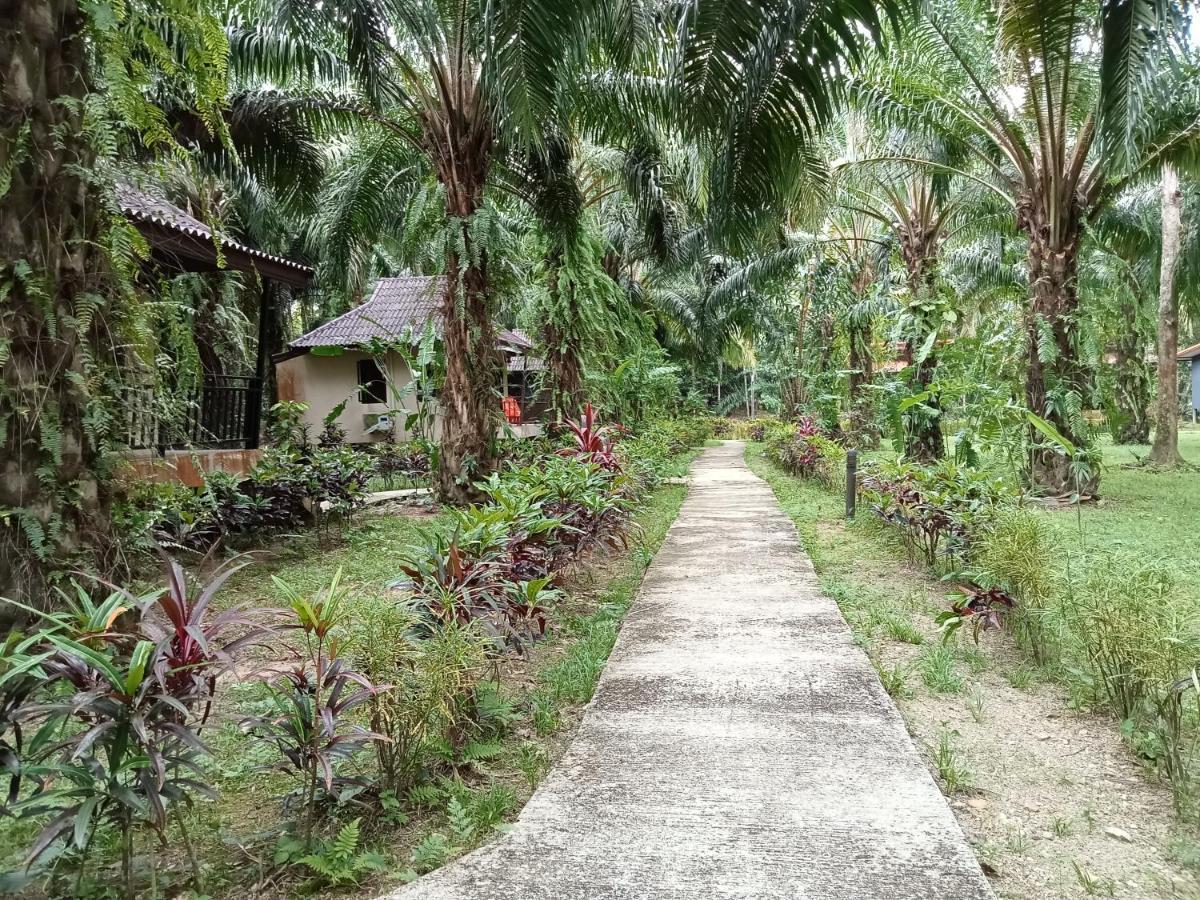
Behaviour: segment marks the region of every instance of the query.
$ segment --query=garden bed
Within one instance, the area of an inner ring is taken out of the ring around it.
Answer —
[[[656,489],[637,510],[627,549],[595,551],[572,566],[563,578],[564,600],[555,607],[549,637],[524,654],[494,659],[487,676],[498,684],[497,696],[512,708],[502,734],[483,751],[486,756],[462,768],[460,798],[477,797],[495,822],[468,835],[468,826],[452,820],[446,807],[452,796],[431,794],[425,807],[409,804],[392,816],[347,805],[324,826],[331,834],[348,821],[360,818],[356,855],[379,854],[377,873],[364,872],[356,885],[345,884],[337,893],[366,897],[382,893],[413,869],[413,850],[424,848],[421,870],[433,867],[486,840],[491,829],[515,818],[538,780],[564,750],[588,700],[642,576],[682,503],[685,488],[672,485]],[[263,771],[273,761],[271,749],[251,742],[238,727],[239,720],[262,709],[266,693],[261,681],[247,679],[226,689],[204,738],[214,753],[204,766],[220,799],[200,799],[185,819],[204,875],[205,893],[215,897],[287,897],[310,892],[321,882],[302,866],[282,866],[277,863],[278,839],[291,818],[278,799],[289,788],[289,778]],[[363,593],[378,590],[395,572],[395,556],[423,529],[449,527],[447,516],[366,515],[339,540],[302,536],[262,551],[262,561],[236,575],[221,596],[221,604],[279,605],[280,599],[268,576],[277,576],[298,590],[318,590],[340,568],[346,586]],[[135,871],[146,875],[153,854],[159,896],[173,896],[190,877],[190,866],[177,840],[168,853],[140,846],[134,855]],[[112,847],[97,847],[96,862],[77,887],[80,896],[106,896],[104,885],[120,882]],[[15,853],[33,836],[28,827],[7,825],[4,844]],[[26,890],[27,897],[47,896],[37,887]],[[13,854],[4,861],[11,867],[20,857]]]

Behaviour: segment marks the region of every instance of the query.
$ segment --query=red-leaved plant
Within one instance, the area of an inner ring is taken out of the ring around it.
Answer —
[[[1014,598],[999,587],[985,588],[974,585],[964,585],[960,592],[953,594],[951,609],[941,612],[935,617],[935,621],[941,628],[944,640],[949,640],[960,627],[967,622],[971,622],[974,640],[978,643],[980,631],[1001,628],[1004,618],[1016,605]]]
[[[605,471],[614,472],[620,471],[621,467],[614,451],[615,442],[626,430],[620,425],[597,425],[595,409],[589,401],[585,406],[583,415],[578,424],[568,421],[566,424],[574,439],[576,445],[560,449],[557,454],[567,457],[571,457],[595,464]]]
[[[31,741],[8,743],[7,754],[19,749],[23,757],[6,761],[19,767],[26,779],[21,799],[10,796],[9,815],[47,821],[27,853],[27,872],[61,838],[72,852],[60,855],[53,865],[85,861],[99,826],[110,825],[121,840],[122,869],[127,891],[132,896],[133,836],[138,829],[148,829],[166,844],[168,816],[174,814],[186,845],[189,841],[179,807],[190,804],[195,793],[213,795],[198,762],[208,752],[199,736],[214,698],[218,677],[233,667],[238,652],[267,632],[257,621],[238,608],[207,615],[215,593],[244,564],[233,560],[220,567],[206,584],[192,592],[178,564],[167,560],[167,588],[139,597],[116,585],[99,603],[78,583],[73,596],[62,591],[65,609],[52,613],[35,612],[46,625],[8,649],[21,655],[5,662],[6,676],[35,675],[36,685],[22,684],[26,697],[10,717],[24,726],[38,726]],[[194,868],[197,891],[201,874]]]

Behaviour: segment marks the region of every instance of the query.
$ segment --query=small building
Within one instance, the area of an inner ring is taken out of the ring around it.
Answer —
[[[322,430],[326,416],[340,407],[336,422],[346,432],[346,442],[362,443],[413,438],[415,429],[406,427],[411,414],[423,409],[428,415],[428,437],[436,437],[439,428],[436,404],[431,408],[418,377],[416,384],[404,355],[393,348],[381,353],[371,351],[403,342],[415,347],[429,328],[436,338],[440,332],[439,310],[445,283],[445,276],[402,276],[380,279],[368,301],[291,341],[286,351],[274,357],[278,400],[306,403],[305,421],[314,437]],[[505,360],[505,385],[496,385],[508,399],[503,406],[509,426],[519,437],[539,434],[547,406],[537,389],[538,373],[545,367],[540,359],[530,354],[533,344],[521,331],[499,329],[496,343]]]
[[[1191,388],[1190,395],[1190,406],[1192,413],[1192,420],[1194,424],[1200,416],[1200,342],[1178,352],[1176,358],[1180,361],[1188,361],[1190,365],[1190,384]]]

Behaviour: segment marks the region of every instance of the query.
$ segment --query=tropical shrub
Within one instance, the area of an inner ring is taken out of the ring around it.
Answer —
[[[596,466],[605,471],[619,471],[620,465],[614,451],[614,444],[625,431],[620,426],[597,424],[595,407],[590,402],[585,405],[583,414],[579,423],[569,421],[564,424],[573,440],[572,444],[557,451],[560,456],[570,457]]]
[[[1200,689],[1195,668],[1200,657],[1200,621],[1194,603],[1179,594],[1174,572],[1161,562],[1130,553],[1101,554],[1089,558],[1087,570],[1062,601],[1062,613],[1072,641],[1092,676],[1095,693],[1124,722],[1127,735],[1140,736],[1134,747],[1161,767],[1175,789],[1177,803],[1182,804],[1190,788],[1200,708]]]
[[[368,452],[372,454],[372,475],[385,483],[389,490],[402,481],[415,482],[427,482],[431,468],[431,456],[430,447],[424,442],[415,440],[402,443],[382,442],[371,446]]]
[[[777,423],[767,431],[766,455],[782,468],[791,473],[802,477],[817,478],[829,487],[839,486],[843,477],[845,452],[812,418],[804,417],[793,426]]]
[[[404,796],[429,768],[434,744],[456,741],[471,731],[475,686],[485,672],[487,642],[476,628],[449,624],[422,638],[416,628],[420,613],[396,601],[395,593],[355,598],[347,619],[345,653],[371,682],[391,685],[391,690],[374,692],[365,703],[370,729],[388,740],[374,742],[382,798]]]
[[[711,437],[722,439],[748,440],[760,442],[764,441],[771,432],[786,424],[773,417],[741,418],[716,417],[710,420]]]
[[[200,761],[208,752],[200,738],[222,675],[230,671],[245,648],[267,634],[261,623],[238,607],[214,613],[210,605],[224,582],[244,564],[234,559],[217,569],[207,583],[192,588],[177,564],[168,561],[165,588],[137,597],[118,586],[97,602],[80,584],[62,595],[62,611],[38,614],[43,626],[29,637],[10,636],[0,658],[0,747],[10,779],[6,814],[44,822],[27,855],[30,864],[45,858],[58,841],[66,846],[51,866],[86,861],[98,832],[107,828],[120,839],[123,876],[131,894],[133,841],[136,832],[148,830],[166,845],[169,820],[198,793],[213,795],[213,788],[204,782]],[[23,741],[22,729],[34,732],[31,740]]]
[[[390,688],[373,686],[364,676],[354,671],[340,655],[341,644],[335,633],[344,620],[346,591],[342,586],[340,568],[328,585],[308,598],[275,576],[274,583],[286,599],[295,621],[291,626],[303,635],[303,655],[298,665],[275,676],[269,683],[272,711],[269,715],[248,717],[241,722],[242,731],[280,751],[276,768],[295,777],[303,826],[301,834],[306,846],[311,844],[321,801],[326,797],[336,800],[344,799],[348,792],[357,793],[367,786],[360,778],[341,774],[340,764],[371,743],[385,738],[352,720],[351,713],[378,693]]]
[[[928,565],[935,566],[943,557],[962,563],[966,562],[972,533],[1010,493],[1005,482],[982,471],[959,465],[952,460],[942,460],[934,467],[923,467],[904,462],[879,464],[862,481],[862,487],[876,514],[885,522],[899,529],[911,553],[920,555]]]
[[[1017,642],[1040,664],[1048,663],[1058,643],[1047,617],[1051,608],[1063,591],[1062,564],[1063,552],[1054,529],[1045,515],[1030,509],[1010,504],[999,504],[972,534],[970,577],[978,583],[990,587],[998,587],[1017,601],[1009,616]]]
[[[949,640],[963,624],[970,623],[974,639],[978,644],[980,631],[1001,628],[1005,619],[1015,606],[1015,600],[999,587],[983,588],[974,585],[964,585],[961,590],[953,594],[951,608],[937,615],[934,620],[941,628],[944,640]]]
[[[684,454],[701,444],[712,435],[711,420],[701,417],[655,420],[635,434],[624,437],[617,446],[616,451],[627,479],[626,487],[638,491],[655,487],[665,478],[684,474],[686,467]]]

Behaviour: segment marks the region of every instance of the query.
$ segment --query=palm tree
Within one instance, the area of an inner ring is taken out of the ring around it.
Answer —
[[[1025,319],[1027,345],[1026,402],[1030,410],[1049,421],[1063,439],[1058,446],[1085,447],[1087,438],[1081,412],[1084,383],[1078,350],[1078,260],[1085,229],[1129,182],[1186,153],[1200,141],[1200,117],[1162,117],[1148,113],[1146,85],[1174,32],[1171,5],[1161,0],[1139,0],[1097,7],[1032,0],[1004,4],[966,0],[940,4],[910,35],[909,47],[868,69],[857,86],[865,102],[875,102],[909,126],[937,132],[946,142],[958,142],[1012,209],[1016,224],[1026,237],[1029,298]],[[1086,473],[1055,445],[1037,445],[1031,453],[1031,480],[1052,493],[1094,490],[1098,474]]]
[[[393,224],[422,184],[435,180],[441,196],[442,224],[436,237],[446,284],[439,311],[447,365],[439,399],[442,415],[437,490],[444,499],[460,501],[474,497],[474,482],[495,466],[495,434],[500,421],[498,395],[501,372],[493,325],[497,304],[490,271],[495,212],[487,197],[500,183],[504,163],[518,173],[531,158],[559,173],[570,163],[569,146],[560,135],[564,95],[589,61],[588,53],[633,44],[643,20],[624,5],[587,2],[569,9],[555,2],[512,4],[476,0],[453,5],[429,0],[392,3],[375,0],[332,0],[296,14],[290,3],[270,3],[262,40],[245,39],[241,45],[262,71],[278,67],[278,56],[301,45],[311,57],[322,47],[333,53],[349,79],[338,93],[321,82],[296,84],[280,103],[305,106],[332,123],[368,131],[377,178],[353,181],[359,195],[347,211],[372,225]],[[561,216],[560,227],[573,228],[578,202],[535,187],[531,201]],[[543,180],[543,186],[562,184],[559,178]]]
[[[937,366],[937,344],[944,322],[954,314],[938,301],[936,278],[940,250],[946,238],[949,220],[958,209],[957,199],[948,198],[946,179],[922,167],[906,166],[849,164],[851,180],[845,185],[846,201],[853,211],[874,220],[891,233],[904,266],[908,305],[900,321],[900,331],[912,364],[913,386],[921,399],[911,405],[905,417],[904,457],[932,463],[944,455],[940,402],[935,386]],[[866,176],[858,183],[853,175]]]

